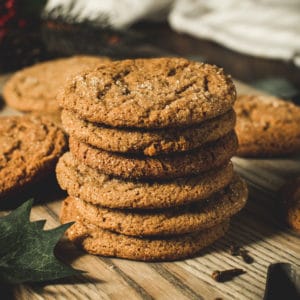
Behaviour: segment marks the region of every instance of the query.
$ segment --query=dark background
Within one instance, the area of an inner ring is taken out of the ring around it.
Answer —
[[[28,0],[24,1],[12,0],[0,0],[0,74],[14,71],[37,62],[59,57],[80,54],[106,55],[116,59],[121,58],[167,56],[174,55],[215,64],[222,67],[235,78],[280,97],[300,103],[300,70],[292,62],[248,56],[228,49],[208,40],[197,39],[187,35],[174,32],[167,23],[139,23],[124,31],[116,31],[106,27],[101,28],[89,23],[76,23],[71,20],[55,19],[42,16],[42,10],[46,0]]]

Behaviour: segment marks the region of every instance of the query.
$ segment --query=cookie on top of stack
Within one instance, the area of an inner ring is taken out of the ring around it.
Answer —
[[[192,256],[225,234],[228,228],[230,218],[244,206],[247,198],[247,188],[245,183],[234,171],[230,160],[237,150],[237,139],[234,131],[235,114],[232,108],[236,95],[232,80],[217,67],[180,58],[160,58],[117,61],[103,64],[94,70],[81,73],[67,83],[58,98],[63,109],[62,120],[64,128],[69,134],[70,151],[60,158],[56,171],[58,180],[62,188],[68,191],[69,197],[62,203],[61,222],[77,221],[67,232],[67,237],[88,252],[94,254],[149,261],[154,260],[173,260]]]

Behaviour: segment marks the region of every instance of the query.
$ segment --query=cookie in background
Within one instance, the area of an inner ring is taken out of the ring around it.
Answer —
[[[237,116],[236,131],[239,142],[238,156],[247,157],[272,157],[290,155],[299,153],[300,149],[300,107],[294,104],[272,96],[252,95],[239,95],[234,106]]]
[[[74,56],[72,57],[58,59],[36,64],[32,66],[23,69],[15,73],[7,82],[4,87],[3,94],[4,99],[8,105],[18,110],[25,112],[33,112],[50,116],[54,116],[51,120],[56,120],[58,119],[57,115],[60,115],[60,109],[56,97],[58,91],[64,84],[67,80],[81,71],[95,67],[99,64],[109,61],[109,59],[105,57],[89,56]]]
[[[298,177],[293,180],[289,181],[285,184],[281,190],[282,197],[283,203],[283,210],[284,214],[283,216],[288,226],[292,229],[300,234],[300,177]]]
[[[28,186],[34,183],[39,182],[51,175],[54,171],[56,163],[58,159],[66,149],[67,143],[63,131],[52,123],[45,119],[30,115],[18,116],[1,117],[0,124],[0,198],[7,198],[21,192]]]

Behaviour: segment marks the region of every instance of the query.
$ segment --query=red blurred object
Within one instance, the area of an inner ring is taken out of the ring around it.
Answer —
[[[41,13],[46,0],[0,0],[0,71],[5,72],[19,69],[25,66],[31,65],[39,61],[47,59],[42,41],[40,28],[41,26]]]
[[[5,0],[2,2],[1,0],[0,7],[0,42],[7,34],[9,29],[15,27],[16,23],[17,13],[17,5],[15,0]]]
[[[18,22],[18,24],[20,28],[24,28],[26,26],[27,22],[26,20],[22,19],[21,18]]]

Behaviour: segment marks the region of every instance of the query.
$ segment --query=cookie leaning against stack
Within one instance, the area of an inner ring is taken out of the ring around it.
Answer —
[[[230,217],[238,212],[245,204],[247,197],[247,188],[244,182],[234,173],[230,159],[236,152],[237,140],[234,132],[235,114],[232,109],[236,95],[232,80],[216,67],[179,58],[129,60],[113,62],[100,66],[95,70],[81,73],[68,83],[59,95],[59,100],[63,108],[62,121],[65,129],[70,135],[70,151],[61,158],[56,169],[57,177],[61,186],[70,196],[62,203],[61,222],[77,221],[67,232],[67,237],[89,253],[141,260],[171,260],[193,256],[201,249],[223,236],[228,227]]]

